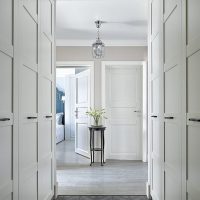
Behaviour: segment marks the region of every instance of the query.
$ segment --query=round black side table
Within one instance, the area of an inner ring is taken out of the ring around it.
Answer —
[[[100,151],[101,153],[101,165],[102,167],[105,162],[104,159],[104,149],[105,145],[104,132],[106,128],[107,127],[99,126],[91,126],[89,127],[88,127],[90,131],[90,149],[91,159],[91,163],[90,165],[91,167],[94,162],[94,152],[96,151]],[[101,146],[100,148],[96,148],[94,144],[94,138],[95,132],[100,133],[101,135]]]

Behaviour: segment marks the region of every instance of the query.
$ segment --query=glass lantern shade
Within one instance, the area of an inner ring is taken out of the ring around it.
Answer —
[[[105,53],[105,46],[103,42],[99,39],[97,39],[95,43],[92,44],[92,53],[94,58],[99,59],[104,57]]]

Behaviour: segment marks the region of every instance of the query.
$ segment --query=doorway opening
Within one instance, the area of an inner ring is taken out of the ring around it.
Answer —
[[[104,122],[107,128],[105,134],[105,154],[106,164],[102,167],[99,162],[100,154],[95,153],[95,162],[93,166],[90,166],[89,135],[88,127],[90,123],[90,119],[85,114],[90,107],[94,107],[94,93],[96,94],[95,88],[94,71],[94,63],[74,62],[57,63],[57,74],[56,81],[57,85],[58,92],[59,99],[58,104],[58,117],[63,114],[64,135],[63,140],[58,142],[56,146],[58,195],[146,195],[147,170],[147,166],[143,143],[143,129],[141,120],[143,112],[143,73],[142,64],[136,66],[136,63],[118,62],[102,62],[101,86],[100,97],[102,101],[102,108],[105,108],[108,119]],[[99,145],[98,137],[94,144]],[[130,84],[137,85],[131,88]],[[63,110],[60,113],[60,106]],[[138,121],[135,125],[136,120]]]

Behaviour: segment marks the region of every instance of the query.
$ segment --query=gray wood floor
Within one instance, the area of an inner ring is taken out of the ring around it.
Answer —
[[[74,153],[74,143],[65,141],[57,145],[57,151],[56,155],[57,159],[57,170],[58,192],[59,195],[145,195],[146,193],[147,169],[147,164],[140,161],[125,161],[109,160],[103,167],[96,163],[93,167],[89,166],[90,160],[84,157]],[[137,200],[143,200],[144,197],[137,196]],[[76,197],[82,199],[86,199],[90,197],[85,196],[83,197]],[[129,199],[130,197],[125,196],[124,199]],[[111,196],[108,196],[107,199],[111,199]],[[112,197],[113,200],[119,197]],[[64,198],[64,197],[60,197],[61,199]],[[97,196],[95,198],[99,199]]]
[[[60,196],[56,199],[59,200],[147,200],[147,197],[145,196]]]

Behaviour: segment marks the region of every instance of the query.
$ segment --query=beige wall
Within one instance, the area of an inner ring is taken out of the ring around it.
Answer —
[[[91,47],[57,47],[56,52],[57,52],[56,59],[58,61],[94,61],[95,63],[95,106],[100,107],[101,105],[101,61],[147,61],[147,47],[106,47],[106,51],[105,56],[102,60],[94,59],[92,57]]]

